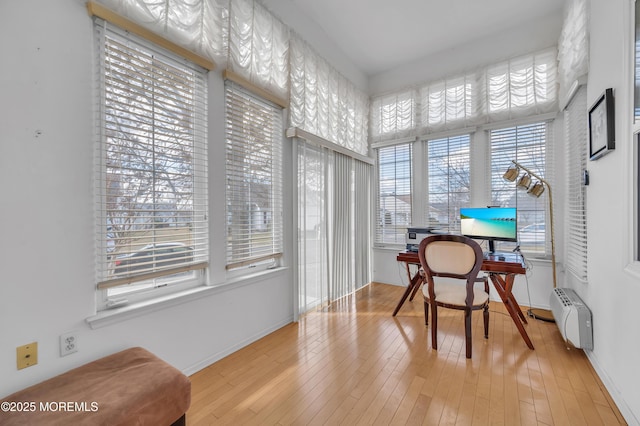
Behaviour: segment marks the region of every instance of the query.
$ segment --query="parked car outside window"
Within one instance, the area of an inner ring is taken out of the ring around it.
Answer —
[[[160,243],[156,244],[150,244],[133,253],[122,255],[116,257],[114,274],[126,274],[136,271],[150,271],[178,264],[188,263],[193,260],[193,248],[182,243]]]

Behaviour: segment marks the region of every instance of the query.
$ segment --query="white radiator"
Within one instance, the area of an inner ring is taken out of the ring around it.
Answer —
[[[567,288],[554,288],[550,297],[550,304],[552,312],[563,338],[577,348],[593,350],[593,340],[591,311],[583,302],[574,290]]]

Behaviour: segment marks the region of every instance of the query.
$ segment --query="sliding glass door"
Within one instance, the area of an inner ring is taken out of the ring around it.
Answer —
[[[297,143],[298,239],[298,314],[332,302],[351,293],[370,282],[370,183],[370,165],[350,157],[298,139]]]

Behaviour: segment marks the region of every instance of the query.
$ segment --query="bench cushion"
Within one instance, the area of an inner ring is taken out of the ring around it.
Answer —
[[[125,350],[94,361],[3,398],[3,401],[28,402],[35,402],[37,408],[35,412],[20,412],[0,413],[0,424],[5,425],[45,424],[52,425],[169,425],[184,415],[190,404],[191,383],[187,377],[178,370],[144,349],[138,347]],[[53,408],[60,402],[81,403],[71,411],[40,410],[40,403],[51,403]]]

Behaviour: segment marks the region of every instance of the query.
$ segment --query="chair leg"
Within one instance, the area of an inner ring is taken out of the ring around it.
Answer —
[[[428,326],[429,305],[429,303],[425,298],[424,303],[424,308],[425,322],[425,326]]]
[[[472,344],[471,321],[471,309],[465,309],[465,329],[466,351],[466,358],[472,358]]]
[[[488,339],[489,327],[489,308],[488,304],[484,307],[483,312],[484,324],[484,328],[485,338]]]
[[[437,305],[434,303],[431,307],[431,318],[432,344],[432,348],[437,351]]]

